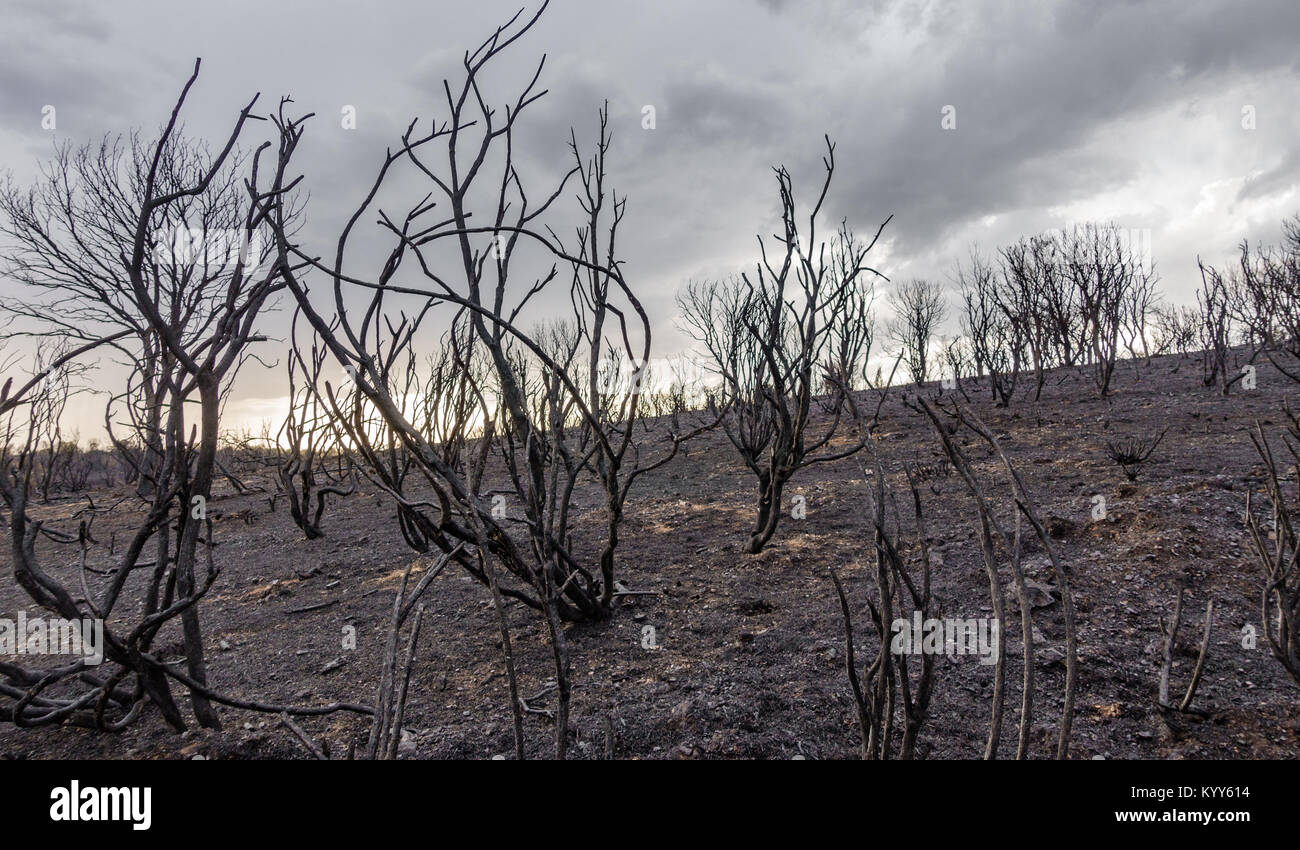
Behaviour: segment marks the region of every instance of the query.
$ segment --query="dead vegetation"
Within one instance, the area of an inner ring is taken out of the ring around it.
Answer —
[[[158,139],[61,149],[36,188],[3,194],[6,269],[28,294],[5,309],[45,338],[32,368],[0,389],[0,483],[12,578],[5,599],[71,621],[102,620],[106,665],[0,660],[0,719],[55,739],[69,727],[126,735],[188,731],[191,714],[210,742],[224,739],[222,708],[266,716],[297,754],[391,759],[406,755],[616,756],[858,755],[877,760],[959,755],[996,758],[1012,745],[1017,759],[1134,752],[1097,723],[1152,709],[1138,632],[1157,603],[1144,572],[1191,559],[1241,623],[1242,554],[1208,549],[1249,533],[1262,578],[1249,580],[1271,655],[1300,683],[1300,548],[1293,526],[1300,470],[1300,423],[1291,415],[1284,463],[1258,420],[1252,434],[1260,465],[1243,460],[1242,421],[1277,413],[1249,399],[1266,365],[1273,381],[1299,376],[1300,242],[1291,226],[1280,249],[1241,248],[1240,270],[1204,269],[1197,309],[1157,311],[1154,267],[1113,222],[1028,237],[957,270],[963,337],[934,344],[947,305],[939,285],[921,280],[892,289],[891,375],[867,374],[875,341],[873,249],[889,218],[864,242],[846,224],[818,233],[837,162],[829,138],[810,215],[801,217],[793,174],[776,167],[781,229],[736,280],[690,285],[678,301],[716,379],[705,388],[651,386],[652,322],[618,248],[627,200],[612,189],[614,150],[606,107],[587,143],[570,131],[567,172],[539,187],[519,171],[544,64],[498,104],[496,61],[533,30],[546,5],[514,16],[464,57],[461,75],[445,82],[434,121],[413,121],[385,153],[329,251],[303,241],[308,177],[294,175],[294,154],[311,124],[288,97],[264,117],[249,102],[216,152],[177,130],[198,64]],[[1235,674],[1212,653],[1215,598],[1208,598],[1199,655],[1181,700],[1171,699],[1183,590],[1161,635],[1156,711],[1207,719],[1206,746],[1227,747],[1224,735],[1272,728],[1295,704],[1258,665],[1272,701],[1248,719]],[[265,308],[281,294],[293,304],[287,414],[277,434],[230,441],[221,429],[222,403],[242,366],[257,356]],[[100,350],[125,357],[131,377],[106,393],[105,423],[112,449],[82,451],[61,429],[64,409]],[[899,649],[901,633],[951,621],[988,626],[987,673],[945,644]],[[1182,406],[1176,449],[1146,467],[1170,430],[1105,445],[1126,481],[1091,453],[1114,415],[1145,435]],[[355,260],[361,229],[370,221],[386,249],[369,267]],[[251,117],[266,118],[273,138],[245,154],[238,147]],[[535,321],[530,307],[557,290],[566,315]],[[1200,391],[1174,382],[1193,350],[1201,360]],[[358,626],[369,628],[370,646],[354,656]],[[1203,526],[1175,527],[1189,506]],[[900,364],[914,383],[893,387]]]

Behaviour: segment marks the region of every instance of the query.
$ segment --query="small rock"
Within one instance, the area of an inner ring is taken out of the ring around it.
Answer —
[[[1048,607],[1056,603],[1056,596],[1060,591],[1055,587],[1033,579],[1026,579],[1024,583],[1027,597],[1031,608],[1038,608]]]

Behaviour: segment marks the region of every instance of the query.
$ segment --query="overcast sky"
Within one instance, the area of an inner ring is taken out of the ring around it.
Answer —
[[[682,348],[672,296],[687,280],[732,274],[755,261],[755,233],[772,233],[777,206],[770,166],[786,163],[799,185],[816,181],[825,133],[838,143],[838,170],[827,213],[864,233],[894,215],[874,259],[895,280],[916,276],[942,279],[973,242],[990,250],[1019,236],[1086,220],[1113,220],[1123,227],[1148,231],[1167,300],[1188,301],[1198,281],[1196,256],[1221,263],[1241,238],[1276,240],[1281,219],[1300,210],[1300,4],[1292,0],[1154,0],[1150,2],[914,2],[827,0],[555,0],[538,27],[508,55],[493,94],[503,103],[545,52],[548,95],[519,133],[539,169],[562,161],[570,125],[590,129],[601,101],[609,100],[615,137],[610,177],[630,201],[621,237],[629,276],[655,320],[657,354]],[[78,141],[163,122],[196,56],[204,68],[184,113],[188,133],[223,139],[240,107],[258,91],[267,110],[285,93],[318,115],[296,164],[311,190],[309,237],[324,245],[370,183],[377,159],[412,118],[438,116],[442,78],[456,73],[462,53],[517,10],[520,0],[374,2],[62,3],[57,0],[6,0],[0,32],[0,164],[25,183],[57,139]],[[246,422],[278,411],[284,383],[280,371],[248,371],[228,412]],[[340,109],[355,106],[357,129],[341,128]],[[46,104],[57,108],[56,130],[41,128]],[[103,413],[99,402],[87,407],[85,435]],[[641,128],[645,106],[655,107],[656,129]],[[942,126],[947,106],[957,126]]]

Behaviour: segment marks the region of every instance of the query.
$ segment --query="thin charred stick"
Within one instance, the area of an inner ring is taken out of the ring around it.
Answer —
[[[1163,644],[1162,665],[1159,681],[1158,702],[1161,707],[1169,707],[1170,678],[1174,651],[1178,632],[1181,624],[1184,589],[1180,585],[1177,595],[1171,621],[1167,626],[1162,618],[1161,627],[1166,639]]]
[[[1194,669],[1192,678],[1182,701],[1179,706],[1179,711],[1187,712],[1191,704],[1202,677],[1210,645],[1213,614],[1213,600],[1207,601],[1203,635],[1196,665]]]

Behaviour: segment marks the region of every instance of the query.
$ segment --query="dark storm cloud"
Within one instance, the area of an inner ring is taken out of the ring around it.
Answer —
[[[790,166],[801,198],[809,199],[819,178],[824,133],[837,142],[837,175],[827,212],[867,234],[893,213],[879,259],[891,274],[941,277],[973,240],[986,247],[1087,216],[1149,229],[1167,289],[1175,300],[1189,298],[1197,254],[1224,258],[1241,236],[1267,237],[1300,203],[1299,5],[1292,0],[1152,0],[1148,2],[914,2],[902,0],[762,0],[577,2],[554,3],[536,30],[512,49],[486,83],[490,99],[503,107],[546,53],[545,96],[520,127],[520,165],[539,192],[567,168],[570,127],[589,145],[600,105],[608,100],[614,138],[611,183],[629,199],[622,241],[629,271],[655,321],[659,352],[676,349],[674,293],[687,279],[731,274],[755,261],[755,235],[772,233],[778,213],[771,166]],[[0,161],[29,177],[35,152],[47,152],[51,136],[38,128],[41,104],[59,105],[60,136],[78,141],[132,126],[158,127],[197,55],[205,69],[186,109],[186,127],[201,136],[220,137],[252,92],[263,91],[262,110],[291,93],[303,111],[317,111],[296,163],[312,196],[305,240],[328,253],[339,227],[366,191],[383,154],[410,121],[446,115],[440,80],[457,75],[462,54],[517,10],[519,0],[329,4],[240,0],[210,8],[125,0],[108,8],[50,2],[16,6],[0,32]],[[358,269],[373,265],[386,243],[371,236],[356,248]],[[339,118],[343,105],[356,106],[358,129],[343,130]],[[957,129],[941,129],[941,109],[955,106]],[[252,392],[281,393],[273,375]],[[641,127],[645,107],[655,110],[656,129]],[[1242,109],[1250,105],[1256,129],[1242,127]],[[249,145],[266,135],[263,125],[250,128]]]
[[[1020,210],[1030,211],[1017,230],[1040,229],[1060,224],[1033,212],[1131,181],[1142,165],[1143,152],[1118,148],[1083,154],[1082,145],[1114,123],[1168,109],[1202,91],[1210,94],[1240,78],[1280,68],[1295,72],[1297,59],[1293,34],[1300,30],[1300,6],[1286,2],[1251,4],[1249,12],[1236,4],[1152,2],[1127,4],[1069,3],[1048,11],[1019,4],[977,10],[974,3],[932,4],[934,16],[959,23],[950,42],[927,43],[911,56],[911,66],[887,68],[858,98],[841,98],[835,107],[860,116],[840,133],[842,159],[858,167],[846,168],[835,203],[848,211],[868,199],[873,208],[898,214],[893,229],[901,254],[918,254],[981,216]],[[953,104],[958,126],[949,132],[940,128],[940,109]],[[1179,147],[1181,127],[1171,123],[1157,145]],[[1238,103],[1221,120],[1228,132],[1240,136]],[[1272,186],[1295,185],[1296,173],[1279,172]],[[1270,105],[1274,111],[1294,110],[1295,101]],[[761,5],[785,9],[787,4],[761,0]]]

